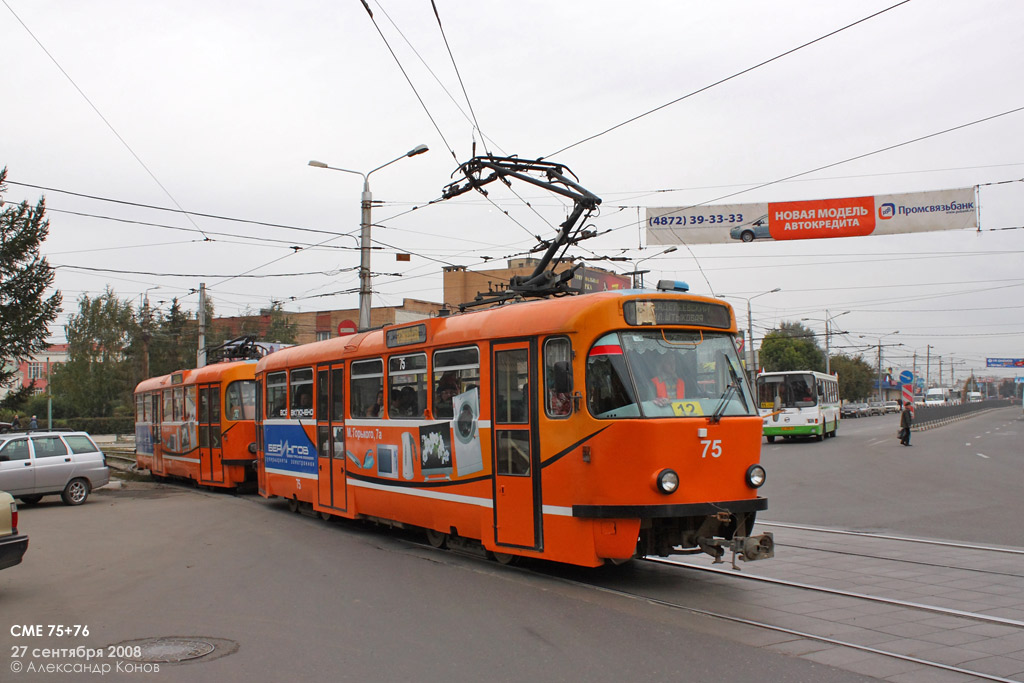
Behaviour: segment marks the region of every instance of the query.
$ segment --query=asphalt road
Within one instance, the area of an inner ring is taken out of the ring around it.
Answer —
[[[762,490],[770,504],[760,519],[870,531],[882,531],[933,538],[1024,547],[1024,495],[1020,492],[1024,465],[1024,420],[1019,406],[988,411],[952,424],[912,434],[911,447],[901,447],[896,436],[900,416],[894,415],[842,420],[837,438],[823,441],[780,441],[762,446],[762,460],[769,476]]]
[[[150,485],[118,491],[97,491],[82,507],[70,508],[54,502],[23,508],[20,526],[32,538],[24,564],[0,572],[0,649],[8,660],[0,664],[0,680],[135,680],[144,674],[116,672],[118,657],[92,661],[116,667],[106,676],[88,672],[28,674],[28,665],[83,665],[82,658],[33,656],[33,650],[84,647],[101,648],[141,638],[185,637],[217,644],[212,656],[190,663],[164,664],[144,678],[156,681],[257,681],[306,680],[339,681],[715,681],[865,681],[856,674],[759,648],[777,635],[565,582],[556,576],[537,576],[482,560],[413,546],[401,537],[347,523],[332,523],[288,513],[283,503]],[[89,637],[14,636],[22,625],[88,625]]]

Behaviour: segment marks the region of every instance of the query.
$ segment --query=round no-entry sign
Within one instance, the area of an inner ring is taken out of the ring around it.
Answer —
[[[337,331],[338,336],[344,336],[353,334],[357,332],[357,328],[356,323],[347,319],[342,321],[338,324]]]

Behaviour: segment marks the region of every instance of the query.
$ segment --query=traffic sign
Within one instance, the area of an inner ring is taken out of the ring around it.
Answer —
[[[905,384],[913,384],[914,376],[912,372],[908,370],[905,370],[900,373],[899,377],[900,383]]]
[[[353,334],[357,332],[357,328],[356,323],[347,319],[342,321],[338,324],[337,331],[338,336],[344,336]]]

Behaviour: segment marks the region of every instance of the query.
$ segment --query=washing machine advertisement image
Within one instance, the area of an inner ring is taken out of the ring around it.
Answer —
[[[461,394],[456,395],[453,402],[454,412],[454,418],[452,424],[455,467],[458,477],[483,471],[483,463],[479,432],[479,392],[476,387]]]

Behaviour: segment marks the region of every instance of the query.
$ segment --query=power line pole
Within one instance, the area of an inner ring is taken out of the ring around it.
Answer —
[[[197,368],[205,367],[206,363],[206,342],[205,338],[206,330],[206,296],[205,283],[200,283],[199,298],[198,324],[199,328],[197,356]]]

